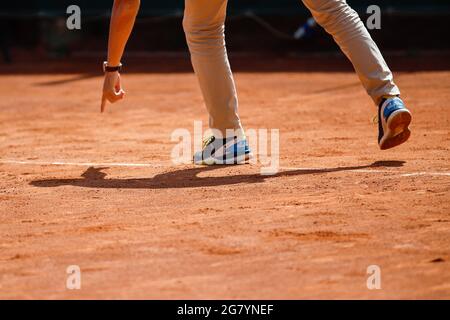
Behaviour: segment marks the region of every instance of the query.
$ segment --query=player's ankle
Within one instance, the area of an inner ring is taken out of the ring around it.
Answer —
[[[382,100],[385,100],[395,98],[401,96],[397,94],[398,95],[393,95],[387,94],[389,95],[384,95],[382,96]]]

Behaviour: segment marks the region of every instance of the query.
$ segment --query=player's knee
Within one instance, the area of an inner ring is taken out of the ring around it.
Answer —
[[[207,36],[216,35],[220,36],[223,32],[223,24],[214,23],[210,23],[207,21],[196,21],[185,16],[183,20],[183,29],[186,34],[195,34],[201,36]]]
[[[219,43],[223,42],[224,36],[224,28],[223,24],[219,24],[215,23],[210,24],[203,22],[196,22],[189,19],[185,17],[183,20],[183,28],[189,45],[193,43],[200,45],[205,44],[213,45],[215,43]]]
[[[332,34],[339,33],[343,29],[349,28],[352,24],[361,22],[359,16],[345,1],[328,1],[306,0],[302,0],[305,4],[310,10],[314,17],[317,23],[323,27],[326,31]]]

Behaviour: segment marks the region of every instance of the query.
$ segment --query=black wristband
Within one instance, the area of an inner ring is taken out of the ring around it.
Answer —
[[[108,63],[105,61],[103,65],[103,71],[106,72],[120,72],[122,69],[122,64],[121,64],[117,66],[108,66]]]

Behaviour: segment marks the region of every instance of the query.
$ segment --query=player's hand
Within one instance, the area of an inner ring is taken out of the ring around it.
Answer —
[[[125,91],[122,89],[120,76],[119,72],[106,72],[105,75],[101,105],[101,112],[104,112],[107,102],[114,103],[118,101],[123,99],[125,95]]]

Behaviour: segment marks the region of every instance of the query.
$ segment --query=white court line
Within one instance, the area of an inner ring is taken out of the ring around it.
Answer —
[[[328,168],[324,167],[320,168],[314,168],[308,167],[310,168],[304,167],[280,167],[281,170],[290,171],[304,170],[305,171],[317,171],[324,170],[322,171],[330,170],[330,173],[332,173],[334,169],[338,169],[336,168]],[[354,169],[352,170],[336,170],[336,172],[343,171],[359,173],[392,173],[392,171],[385,170],[365,169]]]
[[[72,166],[93,167],[97,166],[114,167],[144,167],[157,168],[164,167],[167,166],[160,162],[156,163],[112,163],[102,162],[98,163],[94,162],[77,162],[55,161],[38,161],[24,160],[26,161],[20,160],[0,160],[0,164],[26,165],[40,165],[45,166],[43,165],[58,166]]]
[[[53,166],[70,166],[93,167],[101,166],[104,167],[130,167],[161,168],[168,167],[170,166],[175,167],[175,165],[170,162],[127,163],[89,162],[58,161],[47,161],[0,159],[0,164],[24,165]],[[377,174],[399,174],[400,177],[434,176],[446,176],[450,177],[450,172],[409,172],[399,173],[398,171],[388,170],[363,169],[345,170],[333,170],[336,168],[328,168],[324,167],[320,168],[296,167],[281,167],[278,169],[285,171],[295,171],[299,170],[308,171],[319,171],[323,170],[325,174],[329,169],[329,173],[346,171],[344,172]]]
[[[448,172],[415,172],[413,173],[406,173],[401,175],[404,177],[422,176],[432,175],[433,176],[450,176],[450,173]]]
[[[409,172],[407,173],[401,173],[400,176],[403,177],[426,176],[450,176],[450,172]],[[397,174],[397,172],[390,170],[386,170],[364,169],[355,169],[353,170],[336,170],[335,172],[341,172],[341,171],[357,173],[372,173],[370,174],[379,173]],[[311,171],[330,170],[330,173],[334,172],[333,168],[307,168],[283,167],[279,168],[286,171],[293,171],[300,170]]]

